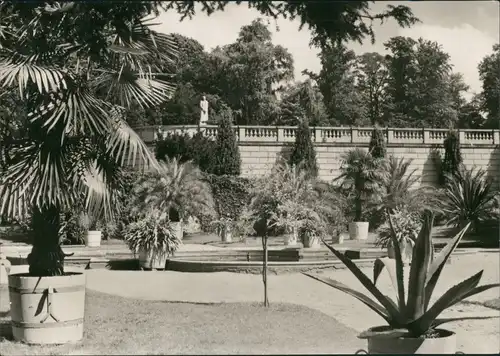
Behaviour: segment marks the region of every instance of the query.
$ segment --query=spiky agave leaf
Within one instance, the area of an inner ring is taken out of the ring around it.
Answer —
[[[431,261],[432,242],[431,232],[432,234],[433,217],[432,213],[426,211],[423,221],[423,225],[413,249],[408,286],[407,313],[408,319],[413,320],[418,318],[425,312],[425,292],[426,280]]]
[[[427,310],[429,304],[435,287],[437,283],[441,273],[445,266],[448,259],[458,245],[460,241],[465,234],[471,223],[469,223],[450,241],[447,244],[440,252],[432,261],[426,278],[425,299],[424,309]]]
[[[395,253],[396,279],[399,305],[400,311],[403,315],[407,315],[407,306],[405,302],[405,297],[404,274],[404,264],[402,260],[400,245],[394,227],[391,216],[387,210],[388,214],[388,218],[391,231],[390,237],[394,248]]]
[[[383,294],[367,276],[357,267],[355,263],[327,243],[322,239],[323,242],[327,247],[338,259],[342,261],[345,266],[349,269],[362,284],[377,300],[381,305],[383,305],[390,317],[391,321],[391,326],[396,327],[404,326],[406,323],[406,319],[404,315],[402,315],[398,309],[397,305],[393,302],[391,298]]]
[[[477,287],[482,276],[483,271],[481,271],[476,274],[452,287],[446,292],[422,315],[410,323],[409,323],[408,327],[416,337],[424,333],[437,323],[436,319],[447,308],[475,294],[481,293],[486,290],[500,286],[500,284],[492,284],[480,287]]]
[[[302,273],[305,275],[337,289],[354,297],[360,301],[374,311],[386,321],[390,326],[393,322],[392,319],[383,306],[374,301],[362,293],[351,288],[339,282],[329,278],[311,274],[307,273]]]

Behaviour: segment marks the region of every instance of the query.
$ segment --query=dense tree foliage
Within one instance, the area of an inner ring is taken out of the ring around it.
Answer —
[[[482,110],[487,113],[487,121],[484,125],[488,128],[500,128],[500,43],[493,46],[493,53],[485,57],[478,66],[481,82],[482,80],[482,90],[480,96]]]

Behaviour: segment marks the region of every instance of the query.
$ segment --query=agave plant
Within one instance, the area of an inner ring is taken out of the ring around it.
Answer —
[[[423,221],[423,225],[414,246],[409,274],[408,289],[405,288],[404,277],[404,269],[400,249],[394,229],[391,237],[395,250],[395,260],[384,258],[376,259],[373,270],[373,280],[360,270],[355,263],[334,248],[323,241],[329,249],[355,276],[376,300],[370,298],[364,294],[332,279],[307,273],[303,273],[312,278],[355,297],[383,318],[388,323],[388,330],[379,331],[371,330],[361,334],[361,338],[384,334],[390,337],[419,337],[431,334],[436,327],[444,323],[457,320],[461,320],[465,318],[439,318],[440,314],[446,309],[467,298],[492,288],[499,287],[499,283],[478,286],[484,271],[479,272],[449,289],[430,306],[430,303],[435,287],[449,257],[457,246],[469,226],[465,226],[437,255],[432,254],[433,249],[431,236],[433,223],[433,213],[426,212]],[[388,269],[393,284],[397,290],[397,297],[395,301],[376,287],[377,280],[384,268]]]
[[[485,170],[479,169],[466,169],[464,168],[456,174],[447,176],[442,205],[442,209],[447,218],[447,223],[458,226],[462,226],[468,222],[472,222],[472,230],[475,231],[477,224],[492,217],[495,205],[495,199],[499,194],[494,190],[493,183],[487,179]]]
[[[0,86],[9,91],[15,92],[26,107],[28,120],[23,121],[22,136],[10,141],[0,152],[3,156],[0,179],[0,213],[10,217],[25,216],[28,210],[32,211],[32,222],[35,227],[33,249],[28,258],[31,275],[38,276],[60,275],[64,273],[64,254],[59,245],[60,212],[69,209],[82,193],[86,195],[86,208],[93,214],[103,212],[109,219],[113,214],[115,192],[119,191],[121,168],[131,161],[142,166],[156,166],[156,161],[147,147],[124,120],[124,112],[134,101],[146,108],[162,103],[170,97],[174,89],[167,68],[174,63],[177,53],[176,45],[172,36],[157,33],[149,28],[153,24],[145,17],[158,13],[159,2],[128,2],[116,3],[35,1],[27,3],[0,1],[1,22],[0,31]]]

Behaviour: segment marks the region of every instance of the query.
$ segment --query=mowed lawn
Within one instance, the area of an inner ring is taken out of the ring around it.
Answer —
[[[46,346],[29,346],[11,340],[8,291],[5,286],[0,289],[0,354],[4,355],[123,354],[257,354],[352,353],[364,347],[366,343],[356,337],[357,333],[329,316],[318,311],[300,305],[273,303],[269,309],[257,303],[199,304],[136,300],[119,297],[87,290],[84,340],[80,343],[72,345]]]

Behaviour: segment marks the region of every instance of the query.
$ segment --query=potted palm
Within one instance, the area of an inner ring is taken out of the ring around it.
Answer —
[[[81,223],[86,232],[84,237],[85,241],[85,245],[89,247],[96,247],[100,246],[101,242],[102,234],[102,226],[98,218],[87,213],[81,213]]]
[[[220,217],[222,218],[212,221],[212,225],[215,226],[218,235],[221,239],[222,242],[227,243],[231,243],[232,241],[232,233],[235,226],[235,222],[232,218],[228,217]]]
[[[182,228],[179,226],[185,217],[194,216],[201,219],[204,216],[213,216],[214,207],[214,203],[210,187],[204,179],[203,174],[200,169],[190,162],[180,163],[178,159],[174,158],[170,159],[166,157],[166,161],[159,163],[157,170],[145,174],[138,178],[135,185],[132,190],[132,210],[133,214],[141,215],[146,213],[164,217],[168,221],[175,230],[178,238],[182,240]]]
[[[2,22],[0,29],[0,86],[19,95],[27,113],[14,140],[1,143],[0,214],[10,219],[30,213],[33,230],[33,247],[28,257],[28,272],[8,275],[13,339],[31,344],[59,344],[82,340],[85,299],[85,273],[81,270],[72,270],[64,265],[65,255],[61,248],[60,213],[73,208],[81,194],[85,195],[86,208],[89,213],[112,215],[114,196],[120,181],[120,168],[132,161],[144,168],[154,166],[156,161],[147,147],[125,121],[124,109],[133,97],[142,104],[154,106],[166,101],[174,91],[169,82],[158,78],[165,63],[175,58],[176,48],[172,36],[152,32],[144,18],[155,12],[156,4],[144,2],[132,6],[128,3],[115,4],[70,2],[64,3],[1,3]],[[142,72],[141,67],[150,69],[148,74]],[[89,27],[94,35],[87,36]]]
[[[150,269],[165,269],[168,257],[177,250],[181,243],[172,224],[166,218],[153,215],[148,215],[128,226],[124,229],[124,239],[130,250],[139,256],[139,264],[141,268]]]
[[[307,273],[303,274],[344,292],[358,299],[384,319],[388,325],[374,327],[360,334],[360,338],[368,339],[368,354],[452,354],[456,352],[456,336],[453,332],[439,327],[445,323],[465,318],[439,318],[440,314],[446,309],[467,298],[492,288],[500,287],[499,283],[478,286],[483,272],[479,272],[449,289],[431,305],[432,294],[446,262],[469,227],[468,223],[437,255],[433,255],[432,238],[433,214],[427,212],[424,217],[422,226],[414,247],[409,274],[408,288],[405,288],[404,277],[404,267],[395,230],[390,236],[395,248],[395,259],[380,258],[375,261],[372,280],[357,267],[355,263],[334,248],[323,241],[328,248],[353,274],[374,297],[376,301],[361,293],[335,280],[317,275]],[[383,268],[387,268],[397,291],[396,303],[375,285]],[[393,225],[389,216],[389,222]]]
[[[372,195],[376,190],[379,180],[379,161],[373,158],[370,153],[360,148],[356,148],[347,152],[343,157],[340,169],[341,173],[333,182],[340,181],[340,189],[352,202],[353,221],[349,225],[349,235],[352,240],[366,240],[368,236],[369,222],[363,220],[364,214],[364,209],[368,203]]]
[[[391,221],[388,219],[378,228],[378,236],[376,240],[376,245],[387,249],[388,257],[395,260],[395,247],[392,241],[391,235],[395,233],[401,254],[402,260],[404,264],[408,264],[411,259],[413,248],[417,239],[421,226],[421,218],[419,213],[415,212],[409,211],[407,207],[403,206],[385,214],[390,214]],[[393,228],[390,226],[392,221]]]
[[[302,241],[304,248],[316,248],[320,247],[320,238],[323,234],[323,221],[317,213],[313,211],[307,211],[306,216],[302,219],[299,231],[300,237]]]

